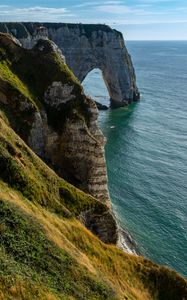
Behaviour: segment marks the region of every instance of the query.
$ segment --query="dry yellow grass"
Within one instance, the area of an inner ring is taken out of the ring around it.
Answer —
[[[8,285],[0,279],[0,300],[10,299],[17,300],[38,300],[36,299],[45,300],[61,300],[57,296],[51,293],[46,288],[46,287],[39,285],[41,286],[33,285],[29,285],[26,283],[21,279],[17,278],[15,283],[12,285],[10,284]],[[66,300],[71,300],[70,298]]]
[[[179,275],[167,269],[152,263],[144,258],[126,254],[115,246],[107,245],[103,243],[80,223],[73,215],[78,215],[82,210],[86,209],[91,205],[98,205],[98,201],[75,188],[61,179],[34,154],[5,122],[0,117],[0,161],[4,166],[0,165],[1,172],[0,177],[0,199],[8,203],[12,203],[18,207],[23,213],[29,216],[38,223],[42,225],[46,238],[54,243],[56,247],[65,251],[77,262],[79,269],[87,269],[87,272],[99,282],[103,282],[107,286],[115,292],[115,297],[111,297],[106,299],[130,299],[138,300],[164,299],[166,294],[169,300],[184,300],[179,298],[176,291],[180,290],[180,294],[184,294],[186,283]],[[59,188],[66,189],[71,196],[70,200],[66,199],[61,199],[59,193]],[[8,175],[8,183],[4,182]],[[73,206],[71,200],[74,196]],[[94,300],[99,298],[89,298]]]
[[[153,264],[142,257],[138,257],[126,254],[122,251],[114,246],[106,245],[103,243],[83,226],[77,219],[68,219],[61,218],[52,213],[49,212],[39,206],[33,204],[25,199],[19,194],[11,190],[5,185],[1,185],[0,198],[4,199],[17,205],[27,214],[38,221],[43,227],[47,237],[59,247],[66,250],[81,265],[85,267],[92,273],[111,285],[116,292],[119,299],[140,299],[144,300],[157,299],[157,291],[152,290],[151,281],[149,287],[149,280],[143,280],[142,273],[147,277],[152,269],[155,273],[160,271],[160,267]]]

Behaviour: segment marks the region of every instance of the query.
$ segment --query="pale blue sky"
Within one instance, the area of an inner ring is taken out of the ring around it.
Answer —
[[[104,23],[109,25],[123,32],[124,36],[128,40],[187,40],[187,0],[112,0],[95,0],[91,1],[85,0],[0,0],[0,21],[37,21],[60,22]]]

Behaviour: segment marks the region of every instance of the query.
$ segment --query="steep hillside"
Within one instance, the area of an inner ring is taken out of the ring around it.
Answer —
[[[0,299],[169,299],[186,299],[187,293],[187,282],[176,273],[166,268],[158,266],[143,258],[129,255],[113,246],[107,245],[102,242],[84,227],[76,217],[82,212],[91,208],[97,210],[109,210],[106,206],[90,196],[83,193],[61,179],[37,157],[1,118],[0,123],[0,232],[1,243],[0,254]]]
[[[0,41],[0,299],[4,300],[27,299],[78,299],[82,300],[111,299],[139,299],[143,300],[154,299],[180,300],[187,299],[187,282],[181,276],[167,268],[159,266],[144,258],[126,254],[115,246],[117,229],[115,221],[107,201],[100,201],[77,188],[58,176],[49,166],[51,162],[46,165],[44,161],[30,149],[29,145],[30,132],[34,131],[33,122],[37,112],[41,117],[45,112],[46,124],[50,121],[50,102],[45,103],[46,96],[39,89],[43,76],[43,92],[50,83],[44,84],[50,74],[63,77],[58,78],[58,82],[71,82],[76,95],[68,110],[63,110],[60,115],[64,114],[64,119],[52,118],[50,129],[67,139],[66,134],[73,123],[75,128],[81,124],[85,124],[84,136],[95,139],[92,134],[93,127],[89,124],[93,115],[89,114],[91,101],[85,98],[80,85],[65,65],[60,61],[56,68],[48,70],[47,63],[45,73],[41,66],[37,68],[32,55],[38,57],[37,50],[25,50],[11,40],[10,36],[2,35]],[[41,42],[37,49],[46,50],[40,58],[48,56],[48,48],[54,44]],[[56,122],[61,122],[61,127],[55,127]],[[100,143],[96,140],[94,146],[100,147]],[[58,74],[58,68],[62,65],[63,69]],[[32,59],[32,65],[28,62],[27,58]],[[53,59],[51,58],[52,65],[57,63]],[[96,235],[102,238],[106,243],[102,242]],[[50,53],[57,53],[50,48]],[[75,146],[78,141],[73,139]],[[60,111],[54,109],[55,114]]]

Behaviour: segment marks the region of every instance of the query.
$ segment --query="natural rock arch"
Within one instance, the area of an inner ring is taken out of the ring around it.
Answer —
[[[115,30],[113,30],[109,27],[105,25],[84,25],[80,24],[78,25],[66,24],[60,25],[54,30],[48,23],[43,25],[48,28],[48,35],[60,48],[66,59],[67,64],[74,73],[78,79],[82,82],[89,72],[96,68],[100,69],[101,71],[111,99],[111,104],[114,106],[122,106],[129,102],[137,100],[140,97],[136,85],[136,79],[134,70],[131,59],[125,46],[122,34]]]
[[[96,68],[95,68],[89,72],[82,82],[82,84],[84,88],[85,94],[86,94],[92,98],[93,98],[96,103],[97,107],[102,110],[104,110],[108,108],[110,104],[110,98],[108,90],[105,82],[103,78],[102,72],[100,69]]]
[[[62,51],[62,52],[66,59],[67,64],[74,73],[81,83],[90,71],[95,68],[99,68],[102,72],[111,100],[111,105],[115,107],[127,105],[129,103],[139,100],[139,93],[136,84],[136,78],[130,55],[129,55],[125,45],[123,37],[121,33],[105,25],[77,24],[53,23],[2,23],[0,26],[0,30],[11,32],[14,36],[20,40],[24,47],[31,48],[38,39],[47,37],[54,41]]]

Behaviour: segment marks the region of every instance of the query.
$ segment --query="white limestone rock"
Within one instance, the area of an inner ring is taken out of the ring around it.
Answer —
[[[140,95],[136,83],[136,78],[134,68],[129,54],[126,48],[122,34],[106,25],[76,24],[54,23],[46,23],[42,24],[36,23],[19,23],[24,33],[15,34],[25,48],[32,48],[39,39],[50,39],[55,43],[66,58],[66,62],[77,78],[82,82],[89,72],[95,68],[98,68],[102,71],[103,77],[111,99],[111,105],[115,107],[125,106],[134,101],[139,100]],[[7,31],[9,27],[11,32],[14,24],[15,24],[15,30],[18,24],[13,22],[10,26],[9,23],[2,23],[6,25]]]
[[[57,107],[61,104],[65,104],[67,102],[76,98],[76,96],[72,94],[74,87],[74,86],[66,84],[62,84],[61,82],[53,82],[51,86],[49,87],[48,88],[45,94],[45,101],[48,105]]]

